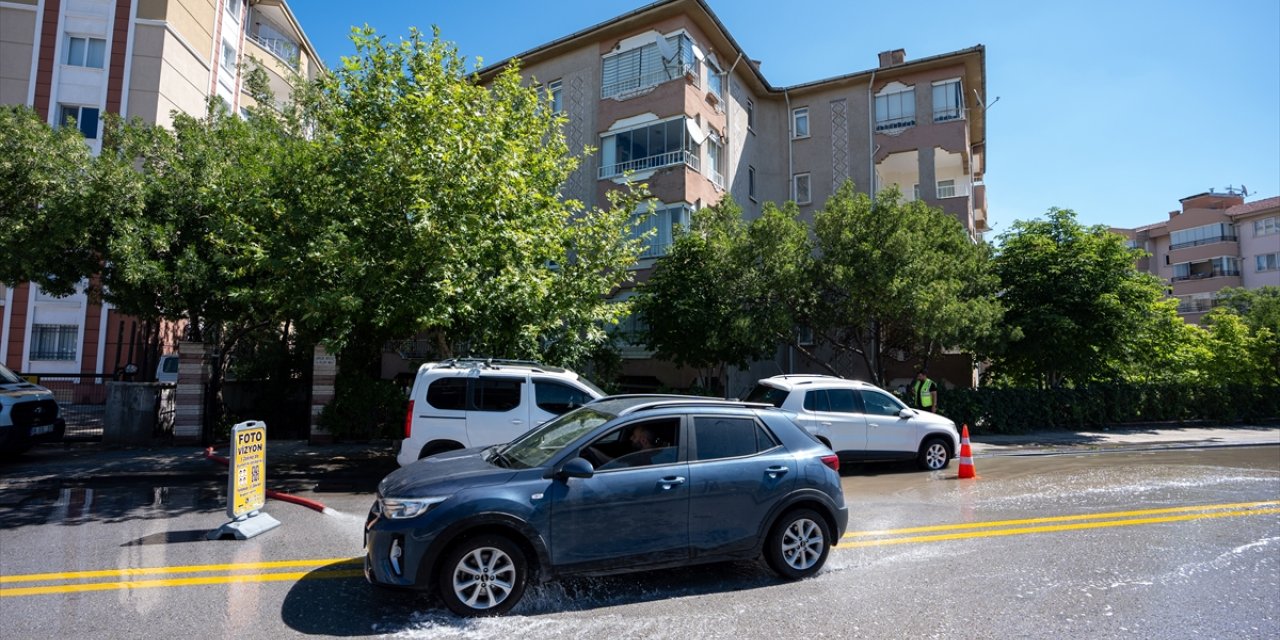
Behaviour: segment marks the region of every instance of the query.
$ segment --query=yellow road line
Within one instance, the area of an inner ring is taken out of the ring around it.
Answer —
[[[343,557],[345,558],[330,558],[243,563],[137,568],[124,568],[103,570],[0,576],[0,583],[28,582],[109,577],[123,577],[164,574],[246,570],[309,567],[331,564],[345,564],[361,562],[362,558]]]
[[[1280,505],[1280,501],[1263,501],[1259,502],[1229,503],[1222,504],[1164,508],[1049,517],[927,526],[897,529],[851,532],[844,534],[844,538],[939,531],[973,529],[1013,525],[1030,524],[1113,518],[1222,509],[1242,509],[1275,505]]]
[[[43,586],[0,589],[0,598],[10,597],[123,589],[133,589],[186,586],[287,581],[363,577],[362,570],[330,570],[315,572],[297,572],[198,577],[124,582],[109,582]]]
[[[840,549],[862,547],[892,545],[897,544],[1018,535],[1139,525],[1186,521],[1215,518],[1249,516],[1271,514],[1280,514],[1280,508],[1259,509],[1218,512],[1098,522],[1087,522],[1059,525],[1002,529],[959,533],[843,542],[836,546]]]

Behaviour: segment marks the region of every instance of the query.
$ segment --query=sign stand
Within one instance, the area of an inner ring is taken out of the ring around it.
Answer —
[[[231,439],[232,447],[228,478],[228,497],[227,514],[232,520],[206,535],[208,540],[215,540],[230,536],[238,540],[245,540],[275,528],[282,523],[260,510],[265,503],[266,424],[259,421],[247,421],[233,426]]]

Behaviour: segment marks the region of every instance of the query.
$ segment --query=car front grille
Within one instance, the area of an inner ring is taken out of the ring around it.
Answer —
[[[28,427],[52,424],[56,421],[58,414],[58,406],[55,400],[49,399],[32,402],[20,402],[12,406],[12,423],[18,427]]]

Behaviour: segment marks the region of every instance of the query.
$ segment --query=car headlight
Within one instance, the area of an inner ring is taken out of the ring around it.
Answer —
[[[444,501],[448,497],[428,497],[424,498],[381,498],[381,512],[390,519],[406,519],[416,517],[426,512],[434,505]]]

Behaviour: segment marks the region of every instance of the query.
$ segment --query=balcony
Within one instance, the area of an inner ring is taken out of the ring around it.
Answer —
[[[875,129],[877,132],[886,131],[892,131],[912,126],[916,124],[914,115],[910,116],[884,120],[876,120]]]
[[[1170,245],[1169,251],[1188,248],[1222,242],[1233,242],[1239,240],[1237,235],[1232,234],[1230,235],[1218,235]]]
[[[1193,272],[1188,274],[1176,275],[1171,278],[1171,282],[1177,282],[1199,280],[1218,277],[1237,276],[1241,276],[1240,269],[1214,269],[1209,271]]]
[[[251,33],[246,36],[265,50],[279,58],[294,70],[298,70],[298,63],[300,55],[300,49],[298,44],[287,39],[268,37]]]
[[[684,164],[691,167],[695,170],[699,169],[698,153],[684,150],[678,150],[670,152],[609,165],[600,166],[598,178],[605,179],[619,176],[629,172],[645,171]]]
[[[603,85],[601,89],[601,98],[625,99],[653,87],[668,81],[688,76],[693,83],[697,84],[698,67],[693,64],[684,64],[661,69],[644,74],[630,77]]]
[[[1217,299],[1193,299],[1195,300],[1184,301],[1180,302],[1177,308],[1177,313],[1204,313],[1209,311],[1220,304]]]
[[[933,111],[933,122],[937,123],[965,119],[965,109],[961,108],[946,108]]]

